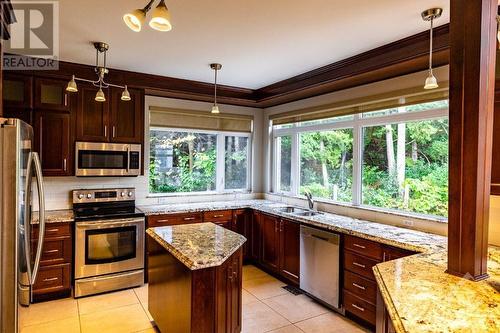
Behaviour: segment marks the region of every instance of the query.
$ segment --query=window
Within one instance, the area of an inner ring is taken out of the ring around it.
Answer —
[[[448,100],[426,103],[339,117],[335,119],[297,123],[287,126],[282,125],[273,127],[276,157],[273,187],[274,192],[288,192],[294,195],[301,195],[308,190],[316,197],[336,202],[350,203],[361,206],[372,206],[384,209],[393,209],[422,214],[447,217],[448,194]],[[296,178],[299,185],[292,186]]]
[[[152,128],[150,134],[149,193],[172,193],[211,192],[229,190],[249,190],[249,160],[250,134],[227,135],[222,133],[187,130]]]

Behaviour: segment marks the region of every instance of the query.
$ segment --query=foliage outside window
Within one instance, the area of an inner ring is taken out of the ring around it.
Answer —
[[[292,145],[291,140],[291,136],[283,136],[277,138],[277,153],[276,157],[278,160],[279,167],[278,169],[279,173],[278,177],[278,183],[279,191],[284,192],[291,192],[291,161],[292,153],[291,149]]]
[[[290,178],[299,180],[297,186],[293,186],[287,191],[277,183],[284,182],[279,178],[274,183],[274,190],[278,192],[290,192],[294,195],[303,194],[305,190],[311,191],[314,196],[329,200],[403,211],[447,217],[448,211],[448,127],[447,113],[448,103],[446,100],[371,112],[337,119],[313,122],[308,127],[303,123],[292,124],[288,127],[273,127],[275,140],[282,140],[286,137],[295,138],[291,140],[290,157],[290,166],[286,164],[286,171],[291,170]],[[276,175],[282,175],[283,163],[275,163]]]
[[[248,190],[249,152],[249,138],[245,133],[241,136],[185,130],[172,130],[159,128],[150,130],[149,193],[171,193],[208,192],[228,190]],[[223,150],[222,157],[219,162],[219,149]],[[224,172],[218,172],[218,165],[222,166]],[[222,189],[217,187],[218,183],[224,183]],[[221,178],[220,182],[216,181]]]

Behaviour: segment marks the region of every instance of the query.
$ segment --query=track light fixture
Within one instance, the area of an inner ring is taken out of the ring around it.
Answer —
[[[217,63],[214,63],[210,64],[211,69],[213,69],[215,73],[214,88],[214,103],[212,107],[211,113],[216,114],[220,113],[220,111],[217,102],[217,75],[218,71],[222,68],[222,65]]]
[[[130,94],[128,90],[127,85],[123,86],[109,83],[105,82],[104,76],[110,72],[106,66],[106,57],[109,45],[103,42],[94,42],[93,44],[96,51],[96,64],[95,71],[98,76],[96,81],[76,77],[74,74],[66,87],[66,91],[71,92],[78,92],[78,89],[76,81],[80,81],[90,83],[95,86],[99,88],[98,92],[96,93],[95,100],[98,102],[105,102],[106,98],[104,93],[102,89],[112,87],[120,88],[124,89],[122,93],[121,100],[126,101],[130,101],[131,99]],[[103,64],[101,67],[99,64],[99,58],[100,54],[103,54]]]
[[[422,12],[421,15],[424,21],[430,21],[430,44],[429,65],[428,76],[425,82],[424,89],[434,89],[439,87],[436,77],[433,74],[432,64],[433,50],[433,27],[434,19],[439,18],[442,14],[442,8],[432,8]]]
[[[170,31],[172,28],[170,16],[170,13],[164,1],[165,0],[160,0],[158,4],[152,13],[152,17],[149,23],[150,27],[158,31]],[[136,9],[124,15],[123,19],[126,25],[132,30],[136,32],[140,32],[145,21],[146,17],[148,11],[150,11],[155,0],[150,0],[144,8],[140,9]]]

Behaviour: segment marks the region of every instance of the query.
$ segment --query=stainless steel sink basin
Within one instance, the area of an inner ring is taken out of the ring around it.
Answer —
[[[302,212],[299,212],[294,214],[294,215],[301,216],[309,217],[312,216],[320,215],[322,213],[315,211],[306,211]]]
[[[306,210],[301,208],[290,206],[286,207],[284,207],[278,208],[278,211],[286,213],[295,214],[306,212],[308,211]]]

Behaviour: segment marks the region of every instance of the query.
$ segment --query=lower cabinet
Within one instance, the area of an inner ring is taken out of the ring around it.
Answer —
[[[233,255],[220,267],[216,270],[217,288],[217,299],[216,303],[217,307],[217,316],[216,323],[217,327],[216,332],[220,332],[237,333],[241,332],[241,324],[242,320],[241,316],[242,310],[242,296],[241,292],[242,284],[242,278],[241,274],[242,270],[242,255],[240,251],[238,251]]]
[[[261,228],[261,220],[262,214],[258,213],[260,212],[253,211],[252,216],[251,227],[249,233],[250,238],[249,241],[250,247],[249,252],[249,256],[252,261],[258,263],[261,261],[261,233],[262,235]]]
[[[71,295],[72,245],[71,223],[51,223],[46,225],[46,229],[43,246],[39,272],[33,288],[33,301],[36,302],[50,300],[67,297]],[[38,233],[38,226],[34,225],[32,231],[32,248],[36,250]]]
[[[202,213],[196,212],[198,213],[176,213],[170,214],[152,215],[147,217],[147,227],[156,227],[176,225],[185,224],[195,223],[199,223],[203,221],[203,217]]]
[[[279,259],[280,229],[280,219],[276,217],[262,213],[261,217],[260,222],[262,233],[262,255],[261,262],[263,266],[272,271],[278,272],[279,268]]]
[[[218,225],[233,231],[233,214],[232,210],[222,210],[220,211],[207,211],[203,213],[203,222],[211,222]]]
[[[251,209],[239,209],[233,211],[233,231],[234,231],[246,237],[247,240],[243,246],[243,260],[247,262],[250,258],[251,243],[252,239],[251,235],[252,225],[252,219],[253,213]]]

